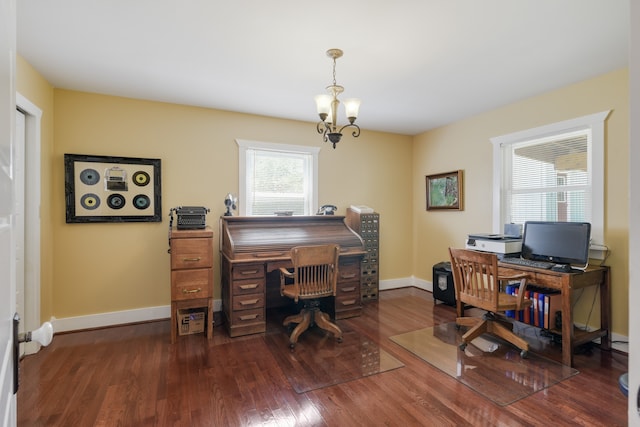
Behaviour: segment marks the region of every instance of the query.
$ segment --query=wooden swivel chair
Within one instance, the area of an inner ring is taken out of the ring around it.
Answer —
[[[527,282],[527,275],[523,274],[507,277],[498,275],[497,255],[490,253],[486,253],[463,249],[449,248],[455,291],[457,311],[456,323],[458,327],[463,326],[472,327],[463,335],[460,347],[463,351],[467,344],[484,333],[491,333],[507,341],[520,349],[522,358],[527,356],[529,348],[528,343],[512,331],[511,325],[504,321],[498,321],[494,314],[511,310],[520,310],[531,306],[531,301],[524,298]],[[507,294],[500,288],[501,281],[520,280],[517,296]],[[481,318],[469,317],[464,317],[464,309],[465,305],[476,307],[488,312]]]
[[[329,315],[320,311],[320,298],[335,296],[337,283],[338,272],[339,246],[335,244],[307,246],[298,246],[291,249],[291,258],[293,265],[293,272],[280,267],[281,283],[281,295],[293,299],[296,303],[300,300],[304,300],[304,307],[300,313],[285,318],[283,325],[297,324],[290,335],[290,347],[294,348],[299,336],[310,327],[315,325],[327,331],[332,332],[340,343],[342,339],[342,332],[340,328],[330,321]]]

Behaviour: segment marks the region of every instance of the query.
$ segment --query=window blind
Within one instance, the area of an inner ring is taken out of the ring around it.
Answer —
[[[503,213],[508,222],[521,224],[528,220],[547,221],[591,221],[591,179],[589,131],[560,135],[550,138],[503,145],[503,195],[505,202],[502,206],[507,210]]]
[[[294,215],[304,215],[306,206],[310,206],[310,179],[309,175],[312,155],[304,153],[296,153],[266,150],[249,149],[246,154],[247,166],[248,209],[246,214],[253,215],[271,215],[278,211],[292,211]]]

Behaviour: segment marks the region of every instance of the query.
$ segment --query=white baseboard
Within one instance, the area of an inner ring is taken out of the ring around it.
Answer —
[[[388,280],[380,280],[378,286],[379,290],[387,290],[413,286],[413,278],[411,277],[409,278],[404,278]]]
[[[51,322],[54,328],[54,332],[63,332],[112,326],[123,324],[166,319],[170,317],[170,305],[161,306],[89,315],[57,319],[58,318],[52,317]],[[381,280],[379,283],[379,290],[388,290],[406,287],[414,287],[431,292],[433,291],[433,286],[432,282],[417,278],[412,276],[412,277],[388,280]],[[612,347],[616,350],[629,354],[628,346],[629,338],[612,332]],[[221,311],[221,300],[214,300],[213,305],[214,312]],[[600,344],[600,338],[593,341]],[[584,327],[584,325],[575,324],[579,327]]]
[[[51,322],[54,329],[54,333],[95,328],[105,327],[131,323],[150,321],[170,318],[171,314],[170,304],[164,306],[160,306],[120,311],[65,318],[58,318],[52,317]],[[213,300],[213,307],[214,312],[221,310],[221,300]]]

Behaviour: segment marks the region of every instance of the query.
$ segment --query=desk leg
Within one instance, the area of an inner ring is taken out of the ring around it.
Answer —
[[[611,312],[610,280],[610,268],[606,267],[604,272],[602,282],[600,285],[600,304],[601,328],[606,334],[601,337],[601,349],[606,350],[611,349],[611,333],[610,329],[611,319],[610,320]]]
[[[572,294],[571,290],[571,286],[563,286],[564,288],[562,295],[562,363],[567,366],[573,366],[573,315],[571,305]]]

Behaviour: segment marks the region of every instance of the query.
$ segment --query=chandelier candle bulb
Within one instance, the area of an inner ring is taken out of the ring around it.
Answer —
[[[351,124],[353,123],[357,117],[361,101],[355,98],[351,98],[344,101],[346,113],[346,115]]]

